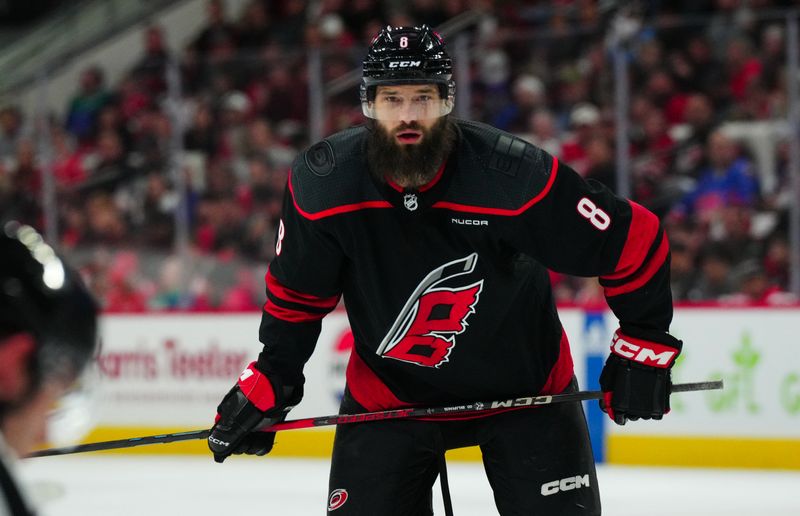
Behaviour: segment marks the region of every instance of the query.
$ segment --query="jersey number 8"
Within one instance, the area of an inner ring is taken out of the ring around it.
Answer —
[[[282,219],[281,218],[277,234],[277,239],[275,251],[276,251],[276,256],[280,255],[282,250],[282,242],[285,235],[285,227]]]
[[[584,197],[577,203],[577,210],[579,214],[588,220],[594,226],[601,231],[607,229],[611,221],[610,216],[603,210],[599,208],[588,198]]]

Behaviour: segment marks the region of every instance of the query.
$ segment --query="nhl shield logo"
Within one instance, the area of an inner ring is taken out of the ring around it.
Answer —
[[[415,211],[418,207],[418,199],[416,194],[406,194],[403,199],[404,205],[407,210],[411,211]]]

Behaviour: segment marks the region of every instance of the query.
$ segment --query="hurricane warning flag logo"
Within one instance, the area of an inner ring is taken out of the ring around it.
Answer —
[[[474,271],[478,255],[474,253],[467,257],[447,263],[430,272],[414,290],[378,349],[377,354],[385,358],[390,358],[426,367],[439,367],[446,362],[456,343],[455,337],[467,329],[467,319],[475,310],[483,285],[483,279],[465,286],[442,286],[447,281],[460,276],[467,275]]]

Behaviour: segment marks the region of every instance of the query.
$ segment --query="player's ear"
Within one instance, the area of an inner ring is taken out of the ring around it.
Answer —
[[[28,365],[35,350],[35,341],[33,335],[23,332],[19,332],[3,338],[0,342],[0,380],[0,400],[5,401],[12,401],[21,395],[25,390],[29,381],[29,369]]]

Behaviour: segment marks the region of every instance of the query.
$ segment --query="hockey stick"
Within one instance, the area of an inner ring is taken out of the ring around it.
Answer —
[[[333,415],[300,419],[282,422],[259,430],[273,432],[316,427],[394,419],[407,419],[434,418],[445,416],[498,412],[508,410],[542,406],[557,403],[594,400],[603,398],[602,391],[578,391],[580,392],[530,397],[522,397],[500,401],[480,402],[446,407],[408,408],[347,415]],[[208,438],[211,429],[198,430],[84,444],[66,447],[41,450],[30,454],[26,458],[41,457],[126,448],[152,444],[167,443]],[[719,380],[703,382],[676,384],[672,385],[671,392],[682,392],[723,389],[723,382]]]

